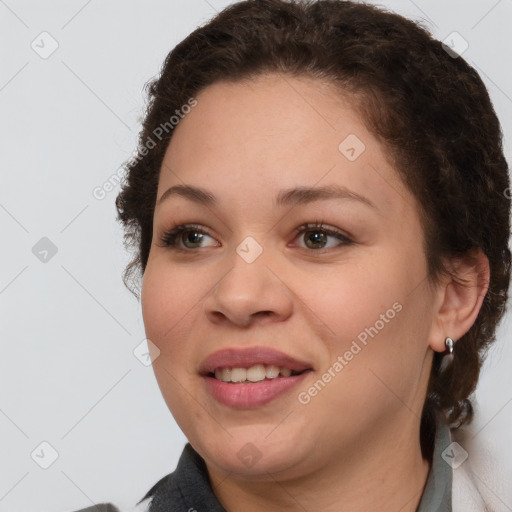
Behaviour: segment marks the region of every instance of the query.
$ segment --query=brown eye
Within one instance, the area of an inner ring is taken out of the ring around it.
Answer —
[[[340,243],[337,244],[337,246],[350,244],[352,241],[339,231],[332,229],[325,228],[322,223],[317,223],[311,224],[305,224],[296,229],[296,233],[305,241],[306,248],[314,250],[324,249],[330,237],[338,239]]]
[[[206,236],[212,238],[207,233],[198,226],[192,225],[179,225],[172,229],[163,233],[160,239],[163,247],[179,250],[191,250],[204,247],[196,244],[200,244]]]
[[[303,233],[308,235],[305,238],[306,245],[310,248],[315,249],[319,248],[323,248],[327,241],[328,236],[326,233],[319,230],[308,230]],[[317,246],[321,243],[321,247]],[[310,243],[310,245],[307,244]]]
[[[190,247],[186,244],[188,243],[193,244],[191,245],[200,243],[204,236],[204,235],[196,230],[185,230],[181,232],[180,240],[184,243],[184,245],[188,248],[196,248],[194,247]]]

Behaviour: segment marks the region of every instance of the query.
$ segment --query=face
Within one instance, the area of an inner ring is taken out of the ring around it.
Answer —
[[[424,400],[431,357],[429,341],[433,312],[417,204],[388,161],[383,147],[369,132],[348,101],[331,86],[312,79],[267,74],[249,82],[216,83],[197,95],[197,105],[176,127],[160,172],[152,245],[142,285],[142,310],[147,337],[155,345],[153,366],[163,397],[181,429],[210,467],[254,478],[275,471],[302,476],[364,449],[369,439],[390,439],[398,426],[417,424]],[[197,187],[208,195],[173,190],[175,186]],[[168,234],[175,226],[187,225],[187,231]]]

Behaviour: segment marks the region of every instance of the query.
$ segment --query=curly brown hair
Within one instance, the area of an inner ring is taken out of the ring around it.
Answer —
[[[449,272],[443,265],[443,258],[463,255],[479,247],[488,258],[490,267],[489,288],[478,316],[470,330],[457,342],[454,363],[444,372],[439,371],[442,354],[435,353],[422,420],[422,442],[431,436],[435,409],[444,409],[451,424],[457,427],[472,420],[473,410],[469,397],[474,392],[485,352],[495,337],[496,328],[505,310],[510,273],[510,207],[508,166],[503,154],[501,127],[484,84],[475,70],[462,58],[449,53],[421,24],[368,4],[337,0],[298,1],[272,0],[246,0],[231,5],[188,36],[168,54],[159,76],[146,84],[149,99],[139,139],[137,156],[126,163],[126,179],[116,201],[118,217],[125,229],[125,248],[135,249],[135,256],[123,274],[124,283],[139,297],[129,283],[139,286],[145,270],[152,241],[153,216],[161,164],[172,134],[169,120],[201,90],[215,82],[245,80],[266,72],[313,77],[338,85],[341,93],[348,94],[366,126],[382,142],[399,174],[419,203],[426,242],[425,249],[430,280],[435,283],[442,272]]]

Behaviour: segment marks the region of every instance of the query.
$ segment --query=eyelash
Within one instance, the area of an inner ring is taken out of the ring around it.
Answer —
[[[175,251],[189,252],[202,248],[200,247],[195,249],[185,248],[181,248],[177,246],[177,239],[182,233],[190,231],[195,231],[196,233],[203,234],[210,236],[207,232],[203,230],[201,225],[196,224],[181,224],[183,225],[178,225],[163,233],[160,238],[161,243],[160,247],[168,248]],[[324,227],[323,221],[316,221],[313,223],[305,223],[298,227],[294,230],[295,238],[308,231],[321,231],[328,235],[339,239],[343,243],[339,245],[350,245],[354,243],[351,239],[339,231],[334,229]],[[323,252],[332,248],[313,249],[305,248],[315,252]]]

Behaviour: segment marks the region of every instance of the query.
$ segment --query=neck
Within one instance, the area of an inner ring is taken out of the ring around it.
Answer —
[[[314,471],[290,478],[283,473],[265,474],[263,479],[253,480],[237,477],[232,473],[227,476],[207,462],[208,471],[217,497],[227,511],[258,512],[262,510],[277,512],[285,509],[291,512],[302,512],[306,510],[339,511],[342,503],[345,510],[371,510],[411,512],[416,511],[422,496],[430,468],[430,461],[423,459],[419,439],[419,421],[407,411],[403,416],[409,423],[401,422],[402,430],[390,425],[386,428],[379,428],[377,436],[373,430],[371,436],[361,436],[365,440],[348,450],[333,451],[331,447],[325,448],[330,458]]]

